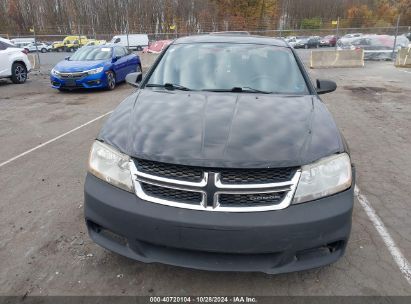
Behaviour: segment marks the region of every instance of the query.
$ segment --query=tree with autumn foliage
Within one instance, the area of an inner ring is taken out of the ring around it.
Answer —
[[[401,14],[400,25],[411,26],[411,0],[0,0],[0,34],[19,35],[30,34],[29,30],[34,26],[38,34],[85,34],[93,37],[97,34],[104,34],[108,38],[113,34],[129,32],[134,33],[152,33],[156,36],[163,33],[170,38],[180,35],[229,30],[246,30],[254,33],[277,30],[309,29],[313,30],[332,29],[331,21],[341,17],[340,27],[391,27],[395,25],[398,15]]]
[[[411,25],[411,0],[401,0],[397,1],[383,0],[377,0],[372,3],[372,5],[362,4],[353,5],[348,8],[346,18],[344,24],[349,27],[384,27],[395,26],[398,16],[401,15],[402,25]]]
[[[274,0],[211,0],[211,4],[216,6],[218,13],[218,20],[219,30],[257,30],[276,29],[276,22],[279,15],[278,8],[279,8],[278,1]]]

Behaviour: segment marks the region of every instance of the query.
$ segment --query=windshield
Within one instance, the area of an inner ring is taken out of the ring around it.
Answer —
[[[150,77],[146,85],[148,87],[167,84],[179,85],[191,90],[229,91],[235,88],[244,88],[272,93],[287,94],[308,94],[308,89],[291,49],[267,45],[247,44],[203,43],[196,44],[187,44],[173,45],[168,49]]]
[[[71,61],[84,61],[101,60],[110,59],[112,56],[112,50],[111,48],[87,47],[82,47],[73,54],[70,58]]]

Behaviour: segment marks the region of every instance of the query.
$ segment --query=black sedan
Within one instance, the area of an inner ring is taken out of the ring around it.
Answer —
[[[312,36],[314,37],[307,37],[297,40],[298,41],[294,44],[294,48],[303,48],[307,49],[312,48],[319,48],[320,46],[320,37],[316,36]]]
[[[354,173],[347,144],[319,95],[336,90],[336,83],[318,79],[315,87],[294,50],[284,40],[244,35],[204,35],[177,39],[164,51],[145,77],[140,73],[128,74],[127,81],[139,88],[118,106],[107,121],[92,146],[89,159],[89,170],[85,184],[85,218],[90,237],[98,244],[121,255],[147,263],[157,262],[192,268],[219,271],[258,271],[272,274],[314,268],[334,262],[343,255],[350,235],[354,193]]]

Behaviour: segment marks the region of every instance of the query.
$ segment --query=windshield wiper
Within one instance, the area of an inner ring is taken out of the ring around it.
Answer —
[[[220,92],[232,92],[249,93],[254,93],[271,94],[275,92],[273,92],[260,90],[249,87],[234,87],[230,89],[205,89],[202,91]]]
[[[235,87],[234,89],[233,87],[233,91],[235,89],[240,89],[240,92],[252,92],[265,94],[269,94],[273,93],[273,92],[261,90],[250,87],[241,87],[239,88]]]
[[[177,84],[170,83],[166,83],[164,84],[147,84],[146,87],[157,87],[164,88],[168,90],[179,90],[186,91],[190,91],[192,90],[184,86]]]

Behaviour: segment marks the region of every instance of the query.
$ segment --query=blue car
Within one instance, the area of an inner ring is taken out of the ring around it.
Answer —
[[[105,88],[110,90],[114,89],[117,83],[124,81],[127,74],[134,72],[141,72],[141,62],[139,56],[129,52],[125,47],[119,46],[103,45],[101,46],[85,46],[76,51],[73,55],[58,63],[51,71],[50,79],[52,87],[61,91],[82,88],[90,89],[99,88]]]

